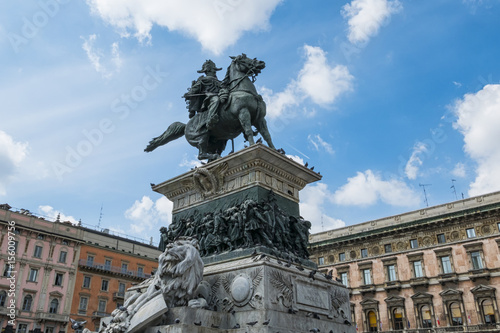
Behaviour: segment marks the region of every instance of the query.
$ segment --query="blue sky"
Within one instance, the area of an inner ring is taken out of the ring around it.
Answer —
[[[205,60],[210,58],[220,67],[227,68],[231,56],[243,53],[267,62],[255,84],[267,103],[269,128],[276,146],[284,149],[293,159],[312,166],[323,175],[322,181],[305,188],[301,194],[301,214],[313,223],[313,233],[426,207],[421,184],[425,184],[429,206],[500,190],[500,61],[500,0],[446,0],[426,1],[398,0],[305,1],[253,0],[193,0],[185,1],[135,0],[36,0],[32,1],[3,1],[0,5],[0,94],[2,105],[0,128],[0,201],[53,219],[59,212],[63,219],[98,225],[102,206],[101,227],[147,239],[157,236],[159,227],[170,222],[171,202],[150,190],[150,183],[159,183],[190,169],[196,162],[197,151],[182,138],[146,155],[143,150],[150,139],[162,133],[171,122],[189,120],[182,96]],[[234,141],[238,149],[244,148],[242,136]]]

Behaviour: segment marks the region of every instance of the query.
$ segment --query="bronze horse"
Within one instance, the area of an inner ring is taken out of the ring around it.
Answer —
[[[274,148],[265,118],[266,112],[266,104],[258,93],[253,83],[256,77],[265,67],[265,62],[249,58],[244,54],[234,57],[230,57],[232,61],[221,84],[230,93],[227,102],[218,106],[218,122],[210,129],[205,125],[207,112],[199,112],[185,124],[180,122],[173,122],[163,134],[151,140],[144,151],[149,152],[160,146],[183,136],[193,146],[199,149],[198,159],[202,160],[207,159],[211,161],[221,157],[228,140],[233,139],[242,133],[251,146],[255,143],[253,136],[260,132],[269,147]],[[257,132],[253,132],[252,125],[256,128]]]

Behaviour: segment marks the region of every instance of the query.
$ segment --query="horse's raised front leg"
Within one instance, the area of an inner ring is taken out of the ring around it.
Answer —
[[[242,108],[238,114],[238,118],[243,129],[243,132],[250,145],[251,145],[255,144],[253,136],[254,133],[253,133],[251,121],[251,116],[249,110],[246,108]]]
[[[266,142],[270,148],[275,149],[275,147],[272,141],[271,136],[268,129],[267,124],[267,120],[266,122],[265,118],[262,118],[256,125],[257,130],[259,131]]]

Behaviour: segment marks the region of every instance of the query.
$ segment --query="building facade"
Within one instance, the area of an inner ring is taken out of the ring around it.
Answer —
[[[311,259],[317,262],[321,271],[330,272],[350,289],[352,320],[359,332],[462,332],[466,331],[483,332],[500,332],[499,300],[500,274],[500,192],[471,198],[390,217],[311,235],[310,240]]]
[[[38,332],[50,333],[65,332],[69,321],[80,248],[82,241],[83,232],[70,224],[57,222],[51,222],[34,216],[27,211],[15,212],[10,211],[8,205],[1,205],[0,210],[0,267],[1,271],[0,284],[0,327],[5,328],[9,331],[14,330],[19,333]],[[15,317],[15,325],[9,325],[8,321]]]
[[[102,317],[108,316],[115,308],[123,303],[126,289],[148,278],[158,265],[158,257],[162,253],[153,246],[129,239],[113,235],[106,231],[102,232],[75,225],[69,222],[49,221],[34,215],[26,210],[12,211],[10,205],[4,204],[0,207],[0,327],[4,333],[64,333],[72,331],[68,319],[87,320],[86,328],[96,330]]]
[[[85,243],[81,246],[75,282],[74,296],[71,309],[72,319],[88,321],[86,327],[94,331],[98,331],[101,318],[109,316],[112,311],[124,303],[125,290],[151,276],[158,266],[158,258],[161,252],[155,247],[120,237],[88,229],[83,229]]]

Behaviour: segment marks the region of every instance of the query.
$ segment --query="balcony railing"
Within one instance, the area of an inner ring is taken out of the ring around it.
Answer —
[[[9,314],[10,314],[10,309],[6,307],[0,307],[0,315],[5,315],[5,316]],[[18,315],[18,308],[17,310],[16,308],[14,313],[17,318]]]
[[[469,270],[470,279],[473,281],[483,278],[489,280],[490,278],[490,270],[486,268],[482,268],[482,269]]]
[[[125,269],[121,267],[106,265],[102,263],[97,263],[93,261],[89,261],[85,259],[80,259],[79,262],[79,266],[96,269],[109,272],[126,275],[133,277],[146,279],[147,278],[151,277],[151,274],[146,274],[142,271],[137,271]]]
[[[92,317],[107,317],[111,315],[110,313],[98,311],[94,311],[92,314]]]
[[[390,290],[400,290],[401,288],[401,283],[399,280],[396,280],[392,281],[386,281],[384,285],[385,290],[389,291]]]
[[[125,295],[125,292],[114,292],[113,295],[113,300],[120,299],[124,299]]]
[[[412,287],[427,286],[428,286],[429,282],[427,277],[420,277],[418,278],[413,278],[410,280],[410,284]]]
[[[37,320],[43,321],[41,320],[50,321],[65,322],[66,324],[69,320],[69,315],[58,314],[45,312],[36,312],[35,317],[36,321]]]

